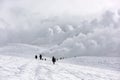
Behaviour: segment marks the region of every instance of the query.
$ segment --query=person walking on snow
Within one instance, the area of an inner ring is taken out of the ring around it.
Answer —
[[[40,54],[39,58],[40,56],[40,60],[42,60],[42,55]]]
[[[52,60],[53,64],[55,64],[56,60],[56,59],[53,55]]]
[[[37,59],[37,55],[35,55],[35,59]]]

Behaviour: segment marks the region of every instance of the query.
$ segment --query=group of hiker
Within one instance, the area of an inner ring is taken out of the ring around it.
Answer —
[[[42,55],[40,53],[39,57],[41,61],[42,59]],[[35,55],[35,59],[38,59],[38,57],[39,56]]]
[[[57,59],[53,56],[52,59],[52,63],[55,64],[56,60],[59,60]],[[42,55],[40,53],[39,58],[41,60],[45,60],[46,62],[46,58],[43,59]],[[35,59],[38,59],[38,57],[39,56],[35,55]],[[64,57],[62,58],[61,56],[60,60],[63,59],[64,59]]]

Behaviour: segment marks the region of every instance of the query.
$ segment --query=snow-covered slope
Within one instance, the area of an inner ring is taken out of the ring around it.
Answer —
[[[119,78],[120,72],[118,71],[114,71],[102,69],[89,67],[78,65],[71,64],[65,63],[64,64],[61,60],[60,62],[58,61],[54,66],[51,62],[50,59],[47,59],[47,61],[42,61],[31,59],[17,58],[19,57],[2,56],[0,54],[0,80],[119,80],[120,78],[120,76]]]
[[[120,71],[120,57],[104,57],[90,56],[80,56],[82,57],[78,57],[66,58],[65,57],[64,62],[69,63],[80,65],[91,66],[92,67],[96,67],[100,68],[113,70]]]
[[[48,49],[49,51],[49,49],[38,46],[31,45],[23,44],[19,44],[21,43],[17,44],[10,44],[6,46],[2,47],[0,47],[0,54],[5,55],[15,56],[24,57],[24,58],[27,57],[34,57],[35,54],[42,54],[47,52]]]
[[[112,56],[120,56],[119,53],[115,52],[117,53],[115,53],[108,51],[111,53],[102,53],[107,51],[101,51],[100,54],[96,54],[100,52],[90,53],[86,50],[82,50],[84,49],[84,45],[82,44],[76,44],[76,42],[75,45],[73,44],[75,43],[72,43],[74,41],[71,39],[69,39],[67,44],[65,46],[57,45],[52,45],[40,46],[25,44],[18,43],[10,44],[9,45],[0,47],[0,54],[3,55],[7,55],[26,57],[32,57],[36,54],[44,54],[42,55],[50,57],[55,56],[59,58],[60,57],[69,57],[67,58],[72,57],[77,56],[77,57],[86,55],[89,56],[94,55],[99,56],[103,55],[104,56],[109,56],[107,57]],[[78,47],[78,46],[75,46],[76,45],[78,45],[80,46]],[[80,47],[82,47],[80,48],[82,49],[78,48]],[[93,51],[91,50],[90,50],[91,52]],[[65,47],[66,46],[68,47]]]
[[[41,54],[48,57],[56,56],[57,57],[68,56],[68,58],[70,54],[65,54],[64,52],[68,51],[67,50],[66,48],[62,48],[57,45],[53,45],[39,46],[26,44],[17,43],[11,44],[10,44],[6,46],[0,47],[0,55],[6,55],[15,56],[27,58],[25,57],[30,58],[34,57],[34,55],[36,55],[37,53],[37,55]],[[62,54],[58,53],[55,52],[61,52],[62,50]]]

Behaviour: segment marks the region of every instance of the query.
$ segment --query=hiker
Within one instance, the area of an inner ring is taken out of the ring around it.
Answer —
[[[42,56],[41,53],[39,57],[40,59],[41,60],[42,60]]]
[[[35,55],[35,59],[37,59],[37,55]]]
[[[45,60],[46,62],[46,57]]]
[[[56,59],[53,55],[52,60],[53,64],[55,64],[56,60]]]
[[[62,59],[60,56],[60,61]]]

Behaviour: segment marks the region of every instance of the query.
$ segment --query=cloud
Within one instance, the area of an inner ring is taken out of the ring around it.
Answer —
[[[112,18],[116,15],[109,15],[105,16],[105,14],[108,14],[108,11],[105,12],[107,13],[104,13],[100,21],[99,21],[95,24],[92,22],[86,23],[86,25],[82,25],[82,26],[77,28],[78,31],[79,28],[79,34],[77,35],[72,36],[74,37],[68,38],[62,42],[61,47],[66,47],[72,51],[68,52],[72,55],[74,51],[75,52],[74,54],[76,55],[80,54],[78,55],[90,55],[99,56],[97,55],[104,56],[120,56],[119,51],[120,41],[119,43],[120,38],[119,33],[120,35],[120,26],[118,21],[118,23],[114,21],[114,18]],[[75,29],[74,33],[78,32],[76,30]],[[109,11],[109,14],[113,13]],[[104,22],[106,24],[104,24],[100,22]],[[115,25],[117,24],[118,26]],[[91,25],[93,26],[90,26]]]
[[[120,43],[120,35],[119,37],[120,31],[120,11],[116,11],[118,16],[116,20],[114,19],[115,15],[115,12],[110,10],[106,11],[106,9],[111,9],[113,10],[120,7],[120,6],[117,5],[119,1],[120,0],[95,0],[91,1],[85,0],[84,1],[78,0],[55,0],[51,1],[45,0],[20,0],[22,1],[14,0],[11,1],[7,0],[2,1],[2,2],[0,6],[0,45],[5,45],[11,43],[22,43],[40,45],[58,45],[60,49],[56,51],[65,50],[61,47],[65,48],[66,53],[70,53],[71,54],[76,51],[76,55],[110,55],[114,56],[118,55],[119,51]],[[91,14],[95,16],[91,19]],[[101,16],[96,16],[97,14],[101,14]],[[89,6],[88,4],[89,1]]]

